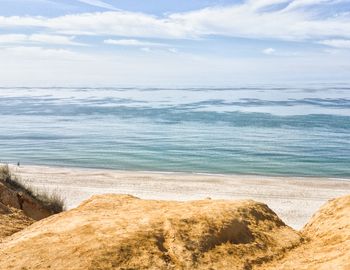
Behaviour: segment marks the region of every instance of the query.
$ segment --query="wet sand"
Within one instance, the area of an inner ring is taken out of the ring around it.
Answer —
[[[84,200],[95,194],[111,193],[130,194],[145,199],[188,200],[194,200],[207,198],[218,199],[253,199],[265,203],[280,216],[285,223],[297,229],[301,228],[318,208],[328,200],[337,197],[350,193],[350,179],[295,177],[281,177],[238,175],[219,175],[176,173],[146,172],[121,171],[115,170],[36,166],[10,166],[13,172],[25,182],[39,189],[59,192],[65,198],[68,208],[75,207]]]

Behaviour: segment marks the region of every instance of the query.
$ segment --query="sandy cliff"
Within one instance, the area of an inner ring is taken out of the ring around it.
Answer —
[[[39,220],[47,217],[55,213],[44,207],[41,202],[37,200],[32,196],[29,195],[22,191],[11,188],[0,181],[0,203],[22,211],[25,215],[35,220]]]
[[[270,269],[282,269],[315,270],[343,269],[346,270],[350,269],[350,196],[346,196],[329,201],[315,214],[307,225],[302,229],[302,234],[307,241],[290,252],[281,260],[277,260],[268,265]],[[266,264],[264,268],[268,266]]]
[[[24,269],[90,269],[214,269],[248,269],[253,265],[267,260],[299,244],[301,239],[298,233],[285,225],[266,205],[250,201],[213,201],[209,200],[190,202],[145,201],[130,196],[116,195],[95,196],[74,210],[47,218],[16,234],[0,245],[0,269]]]
[[[36,220],[40,220],[56,213],[62,212],[64,209],[64,201],[60,197],[55,194],[50,194],[46,192],[39,192],[35,190],[31,187],[25,184],[13,174],[7,165],[3,166],[1,164],[0,169],[0,203],[8,207],[20,210],[21,213],[32,219]]]
[[[9,207],[5,205],[0,202],[0,242],[6,237],[11,235],[27,227],[32,224],[34,220],[26,216],[22,211],[12,207]]]
[[[101,195],[95,196],[81,204],[78,208],[52,216],[37,222],[23,230],[5,238],[0,245],[0,269],[152,269],[349,269],[350,247],[350,229],[349,224],[350,196],[331,201],[315,215],[302,232],[298,232],[285,225],[266,205],[252,201],[217,201],[207,200],[187,202],[148,201],[125,195]]]

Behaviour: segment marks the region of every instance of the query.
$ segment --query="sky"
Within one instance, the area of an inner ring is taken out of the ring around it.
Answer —
[[[254,84],[334,82],[343,83],[350,83],[350,0],[207,0],[64,0],[0,0],[0,86],[175,86],[225,86]]]

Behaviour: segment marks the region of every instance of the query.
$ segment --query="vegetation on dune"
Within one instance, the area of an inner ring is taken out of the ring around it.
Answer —
[[[36,189],[22,181],[12,173],[8,165],[3,165],[5,166],[0,166],[0,182],[1,182],[10,188],[17,191],[28,195],[41,204],[45,208],[53,213],[59,213],[65,210],[65,202],[62,196],[57,192],[49,192]]]

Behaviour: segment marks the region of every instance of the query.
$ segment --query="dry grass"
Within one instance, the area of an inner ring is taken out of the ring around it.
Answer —
[[[59,213],[65,211],[65,202],[62,196],[56,191],[52,192],[44,191],[40,191],[23,182],[17,177],[13,174],[12,174],[10,169],[8,165],[3,165],[5,166],[0,166],[0,181],[12,189],[22,192],[30,196],[37,201],[47,209],[54,213]]]

